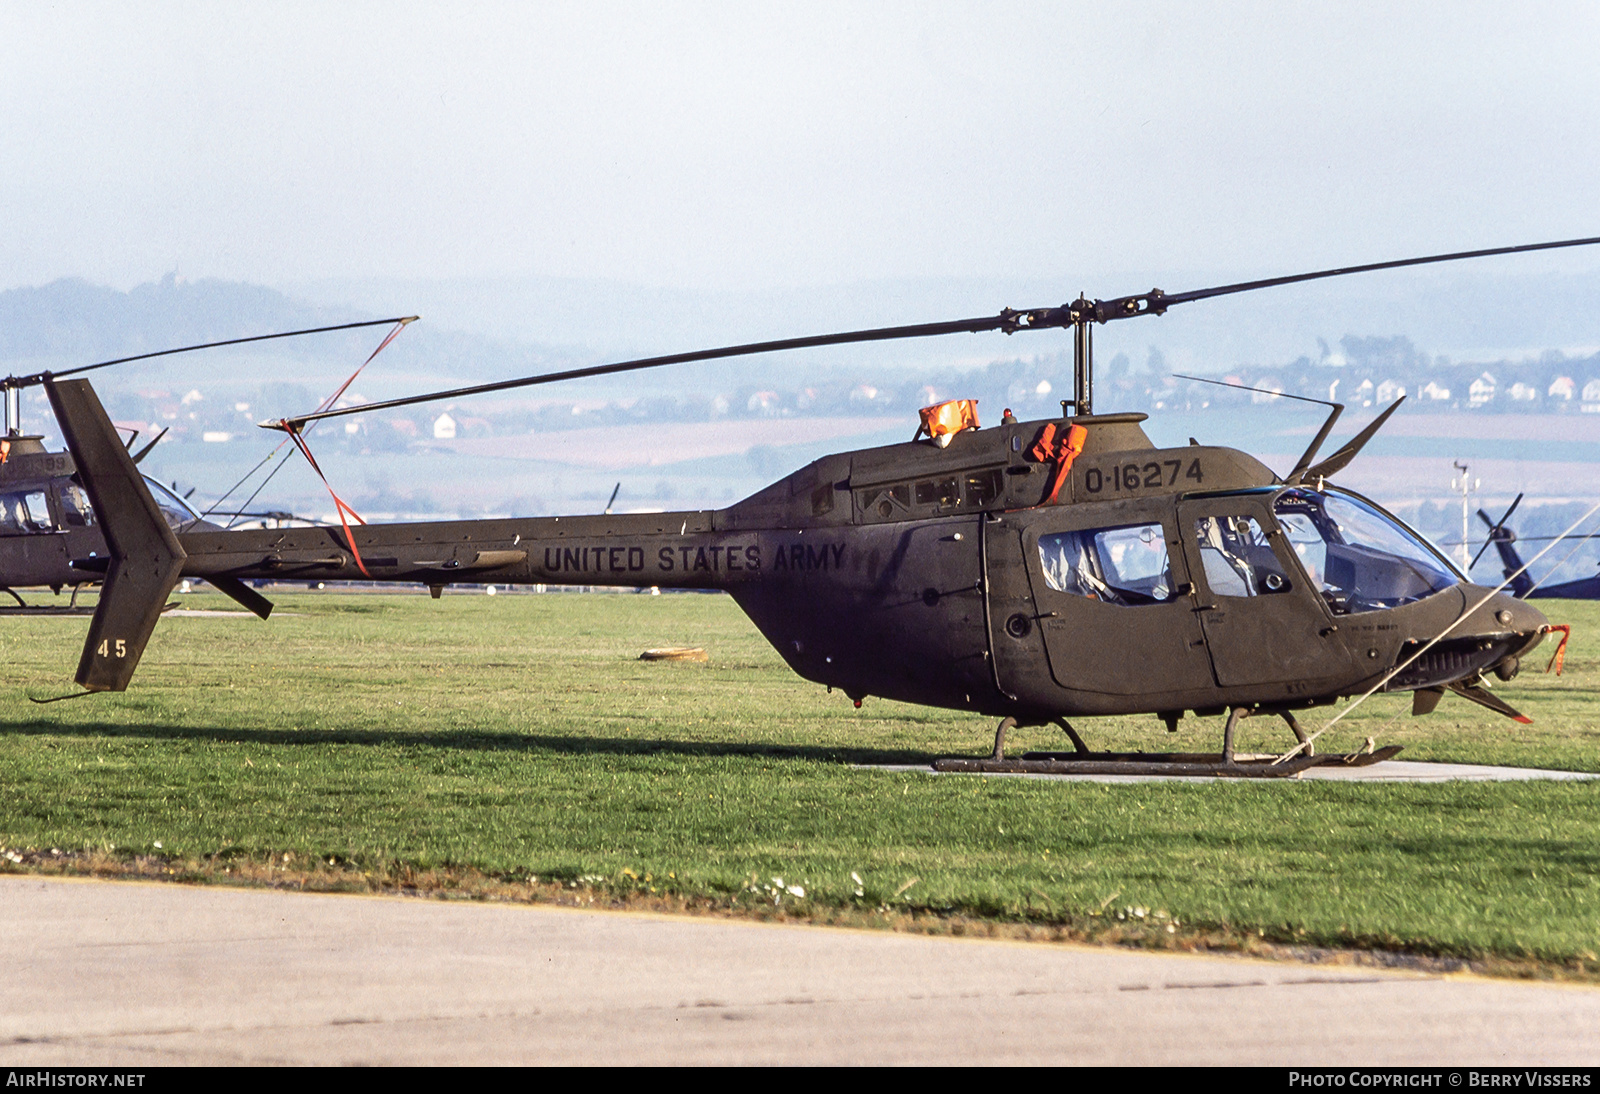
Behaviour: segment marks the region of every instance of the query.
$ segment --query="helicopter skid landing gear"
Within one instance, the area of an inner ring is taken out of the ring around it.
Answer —
[[[1289,712],[1230,708],[1224,730],[1222,753],[1145,753],[1091,752],[1065,719],[1056,719],[1078,749],[1073,753],[1027,752],[1019,759],[1006,759],[1003,754],[1005,732],[1017,724],[1016,718],[1006,717],[997,728],[993,755],[981,759],[943,758],[933,761],[934,771],[957,773],[1133,775],[1201,776],[1255,778],[1289,777],[1316,766],[1369,766],[1391,758],[1402,750],[1400,746],[1346,754],[1316,754],[1301,727]],[[1304,749],[1281,763],[1275,754],[1239,754],[1234,747],[1236,726],[1245,718],[1262,713],[1275,713],[1283,718]]]
[[[15,606],[8,604],[0,608],[0,616],[37,616],[84,615],[93,613],[93,608],[80,609],[76,605],[77,586],[74,586],[72,603],[65,607],[57,605],[28,605],[14,589],[0,585],[0,590],[9,595],[17,602]]]
[[[993,751],[991,759],[995,762],[1004,762],[1004,745],[1006,732],[1017,725],[1016,717],[1006,716],[997,727]]]
[[[1005,763],[1004,750],[1005,737],[1008,730],[1017,727],[1019,723],[1015,717],[1007,716],[997,725],[994,748],[989,762]],[[1085,757],[1092,755],[1085,742],[1069,723],[1063,717],[1054,720],[1059,724],[1075,746],[1074,756]],[[1028,757],[1036,755],[1029,752]]]

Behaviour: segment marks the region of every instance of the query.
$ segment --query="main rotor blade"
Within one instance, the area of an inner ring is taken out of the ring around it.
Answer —
[[[1514,513],[1525,495],[1519,492],[1519,493],[1504,515],[1500,518],[1497,527],[1503,527]]]
[[[257,423],[264,428],[300,428],[310,422],[331,418],[577,379],[622,373],[676,364],[804,348],[960,333],[979,333],[987,331],[1029,329],[1040,324],[1027,321],[1030,314],[1007,309],[996,316],[905,326],[871,329],[744,344],[579,368],[407,397],[290,417],[279,421]]]
[[[1552,535],[1544,535],[1518,536],[1518,542],[1542,542],[1564,538],[1578,540],[1585,540],[1600,539],[1600,533],[1591,533],[1581,536],[1573,536],[1563,537]]]
[[[260,425],[264,428],[298,429],[311,421],[589,377],[621,373],[676,364],[786,350],[875,341],[999,330],[1009,334],[1017,331],[1102,323],[1147,314],[1161,315],[1174,304],[1336,276],[1481,257],[1600,244],[1600,236],[1435,255],[1350,266],[1169,294],[1159,290],[1108,300],[1089,300],[1081,296],[1071,304],[1020,311],[1006,307],[997,316],[855,331],[737,345],[569,370],[296,416]]]
[[[16,388],[40,384],[48,377],[61,378],[120,364],[198,350],[313,334],[356,329],[385,324],[408,324],[416,320],[417,316],[389,318],[297,330],[204,343],[125,357],[48,373],[40,373],[22,377],[8,377],[0,382],[0,388]]]
[[[1338,276],[1474,258],[1600,244],[1600,237],[1583,238],[1442,254],[1344,267],[1240,283],[1174,294],[1164,294],[1164,303],[1168,305],[1290,284]]]
[[[1532,535],[1527,536],[1517,535],[1517,542],[1546,542],[1559,539],[1578,541],[1584,541],[1600,539],[1600,533],[1591,533],[1580,536]],[[1462,541],[1455,541],[1437,540],[1436,545],[1444,547],[1462,546]],[[1471,540],[1467,544],[1471,546]]]

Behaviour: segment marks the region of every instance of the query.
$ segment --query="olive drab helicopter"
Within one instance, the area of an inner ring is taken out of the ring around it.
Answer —
[[[16,602],[5,613],[54,613],[75,611],[79,590],[101,582],[108,560],[106,540],[71,453],[47,451],[42,435],[23,432],[19,391],[42,381],[39,375],[0,378],[4,401],[4,434],[0,436],[0,590]],[[63,371],[58,377],[175,354],[256,342],[413,321],[412,317],[377,320],[238,338],[135,355]],[[207,520],[181,494],[146,475],[143,481],[167,525],[175,530],[219,530],[224,526]],[[290,513],[237,506],[225,518],[272,525],[301,521]],[[71,601],[67,607],[28,605],[16,589],[47,586],[55,593],[71,588]],[[139,465],[168,432],[164,429],[134,453],[139,431],[132,431],[126,443],[133,465]]]
[[[40,436],[23,434],[13,425],[0,440],[0,590],[16,600],[10,612],[40,612],[75,611],[78,590],[99,580],[99,575],[71,565],[73,561],[103,558],[107,550],[87,494],[76,479],[70,453],[47,451]],[[145,482],[167,522],[175,527],[201,519],[184,499],[158,482],[149,479]],[[66,608],[29,606],[17,591],[17,587],[48,586],[57,594],[64,588],[72,589],[72,603]],[[152,441],[131,458],[137,465],[156,441]]]
[[[1143,429],[1144,414],[1094,412],[1092,327],[1211,297],[1372,270],[1600,242],[1593,238],[1383,262],[1172,294],[1150,293],[963,320],[786,339],[569,370],[351,408],[361,412],[678,363],[789,349],[965,332],[1073,329],[1076,384],[1060,418],[979,428],[974,406],[959,401],[925,409],[912,441],[825,456],[724,510],[475,520],[259,531],[172,530],[85,380],[41,377],[105,535],[111,557],[75,679],[88,692],[126,689],[169,592],[180,578],[203,578],[265,618],[272,605],[245,581],[283,578],[425,584],[435,595],[452,582],[575,584],[725,590],[799,675],[861,702],[870,695],[1001,718],[991,758],[935,762],[946,770],[1150,771],[1251,776],[1290,775],[1315,764],[1380,762],[1398,748],[1335,756],[1316,753],[1295,712],[1379,690],[1413,692],[1413,713],[1427,714],[1448,691],[1517,719],[1522,716],[1487,689],[1485,673],[1509,679],[1550,628],[1541,612],[1513,596],[1472,584],[1440,551],[1375,502],[1330,484],[1396,409],[1396,403],[1336,452],[1318,460],[1339,406],[1286,477],[1241,450],[1202,444],[1157,449]],[[1092,753],[1070,718],[1155,713],[1171,730],[1184,715],[1227,715],[1220,754]],[[1298,741],[1277,761],[1234,753],[1236,724],[1251,715],[1281,716]],[[1007,728],[1056,723],[1067,733],[1073,751],[1004,757]],[[267,422],[301,444],[309,423],[347,412],[335,409]]]

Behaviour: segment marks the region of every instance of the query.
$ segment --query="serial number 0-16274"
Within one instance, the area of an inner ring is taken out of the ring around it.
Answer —
[[[1091,495],[1108,491],[1118,493],[1171,488],[1183,483],[1203,484],[1203,473],[1200,459],[1192,458],[1187,460],[1177,459],[1120,462],[1101,467],[1097,466],[1085,467],[1082,472],[1082,480],[1085,491]]]

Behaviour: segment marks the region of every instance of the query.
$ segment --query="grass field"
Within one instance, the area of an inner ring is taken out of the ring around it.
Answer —
[[[1468,959],[1499,971],[1596,979],[1600,926],[1600,783],[1358,785],[1321,782],[1108,785],[861,771],[851,764],[987,752],[993,725],[969,716],[869,699],[863,709],[793,676],[726,596],[450,595],[278,595],[274,618],[164,618],[130,691],[37,707],[24,696],[68,692],[86,620],[5,618],[0,689],[0,869],[52,869],[343,888],[420,888],[489,896],[627,904],[1166,945],[1371,948]],[[1525,728],[1449,696],[1434,715],[1412,720],[1407,696],[1377,696],[1318,743],[1352,749],[1368,736],[1407,747],[1402,757],[1600,771],[1600,605],[1550,602],[1546,613],[1576,627],[1564,677],[1539,675],[1544,657],[1499,692],[1536,720]],[[1186,720],[1173,738],[1150,716],[1080,724],[1091,745],[1214,750],[1221,720]],[[710,664],[638,662],[639,650],[658,645],[704,645]],[[1247,721],[1244,749],[1282,745],[1281,725]],[[1064,747],[1058,731],[1014,732],[1011,747]],[[219,597],[190,596],[185,607],[232,607]]]

